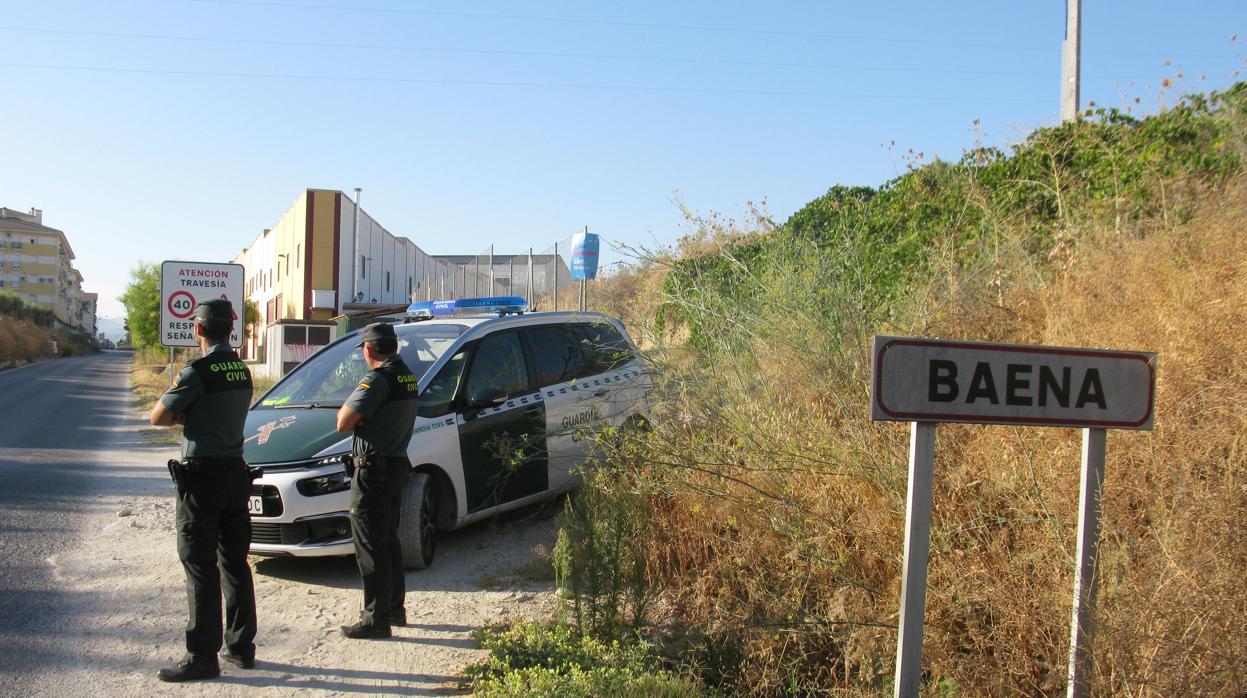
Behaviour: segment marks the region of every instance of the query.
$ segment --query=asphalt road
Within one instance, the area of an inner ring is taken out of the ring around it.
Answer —
[[[53,360],[0,373],[0,695],[39,695],[38,677],[76,664],[68,639],[76,634],[83,612],[98,605],[56,582],[55,556],[78,545],[85,533],[118,515],[106,504],[120,496],[157,487],[158,462],[146,463],[142,455],[159,450],[141,438],[128,387],[129,353],[107,352],[93,356]],[[134,453],[121,463],[112,453]]]

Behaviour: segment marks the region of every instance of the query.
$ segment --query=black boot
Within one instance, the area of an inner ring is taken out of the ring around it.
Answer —
[[[208,658],[187,656],[175,666],[160,669],[157,675],[161,681],[170,682],[178,682],[207,679],[219,677],[220,673],[219,665],[215,657]]]
[[[255,667],[255,663],[254,656],[249,655],[237,654],[227,649],[221,652],[220,657],[227,662],[242,669],[251,669]]]
[[[352,639],[380,639],[392,637],[389,622],[379,625],[370,624],[362,620],[355,624],[347,626],[341,626],[341,633],[346,637]]]
[[[405,610],[405,607],[399,607],[391,610],[388,616],[388,625],[396,627],[405,627],[407,624],[407,618]]]

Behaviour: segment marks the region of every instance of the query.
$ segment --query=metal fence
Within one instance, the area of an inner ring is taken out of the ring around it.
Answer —
[[[567,310],[576,308],[578,285],[573,286],[566,257],[566,243],[562,243],[535,255],[531,249],[518,254],[501,254],[491,250],[475,255],[435,256],[421,288],[423,293],[416,292],[416,300],[433,300],[491,296],[523,296],[528,302],[531,310]]]

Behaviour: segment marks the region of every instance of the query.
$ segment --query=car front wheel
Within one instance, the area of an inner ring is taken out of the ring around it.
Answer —
[[[399,524],[399,532],[404,568],[408,570],[419,570],[428,567],[433,561],[436,545],[436,500],[431,479],[427,473],[412,474],[403,493]]]

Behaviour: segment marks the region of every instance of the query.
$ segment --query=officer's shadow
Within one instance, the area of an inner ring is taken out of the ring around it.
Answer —
[[[464,677],[426,674],[306,667],[257,659],[255,669],[239,673],[222,674],[219,682],[256,687],[274,687],[333,691],[347,693],[416,696],[439,696],[468,694],[471,690]]]

